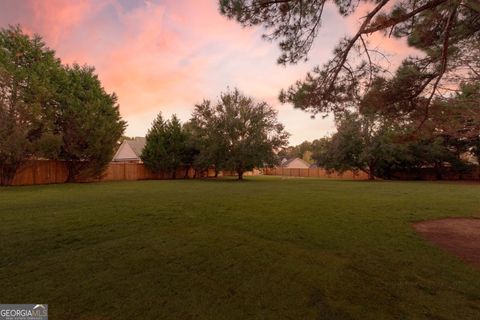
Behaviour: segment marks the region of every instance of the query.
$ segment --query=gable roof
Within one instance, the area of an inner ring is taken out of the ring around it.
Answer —
[[[308,168],[310,167],[310,164],[306,162],[306,161],[302,159],[297,157],[293,157],[284,162],[285,161],[282,161],[281,166],[284,167],[288,167],[293,161],[297,160],[301,162]]]
[[[146,143],[146,139],[143,137],[135,137],[134,139],[128,140],[124,140],[117,150],[114,156],[112,161],[140,160],[141,155]]]
[[[132,140],[124,140],[131,148],[138,157],[140,158],[141,155],[146,143],[146,138],[144,137],[136,137]]]

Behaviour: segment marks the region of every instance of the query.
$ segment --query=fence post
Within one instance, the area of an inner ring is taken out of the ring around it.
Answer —
[[[33,161],[32,169],[33,171],[33,184],[35,185],[37,184],[36,179],[36,168],[37,162],[35,161]]]

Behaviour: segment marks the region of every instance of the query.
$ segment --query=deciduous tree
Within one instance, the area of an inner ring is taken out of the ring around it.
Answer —
[[[328,169],[343,172],[349,170],[357,171],[359,170],[367,173],[370,180],[374,179],[380,166],[390,163],[394,160],[397,150],[392,130],[393,126],[384,120],[373,115],[361,115],[357,113],[345,113],[342,117],[337,120],[337,132],[329,139],[324,139],[321,146],[313,156],[319,165]]]
[[[286,145],[289,134],[284,131],[284,126],[277,121],[277,112],[265,102],[257,102],[253,99],[244,95],[237,89],[221,94],[218,102],[214,106],[210,101],[206,101],[202,104],[196,106],[192,121],[205,133],[208,146],[215,144],[212,150],[208,150],[206,157],[212,164],[216,161],[220,162],[221,168],[237,172],[238,178],[242,181],[244,172],[254,168],[277,164],[277,159],[276,153]]]

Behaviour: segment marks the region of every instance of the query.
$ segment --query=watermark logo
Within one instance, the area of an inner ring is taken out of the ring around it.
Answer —
[[[0,320],[48,320],[48,304],[0,304]]]

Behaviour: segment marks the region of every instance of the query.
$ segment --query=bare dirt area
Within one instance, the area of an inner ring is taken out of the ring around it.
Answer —
[[[453,254],[459,257],[466,262],[471,264],[480,269],[480,219],[476,218],[447,218],[445,219],[433,220],[420,222],[413,225],[414,229],[430,241]]]

